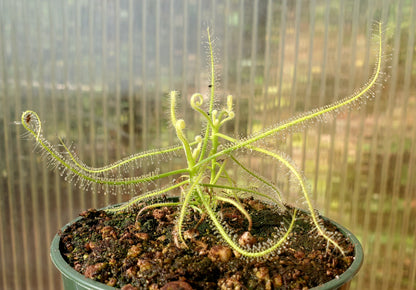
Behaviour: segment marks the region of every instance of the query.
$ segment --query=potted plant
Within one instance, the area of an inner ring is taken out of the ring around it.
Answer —
[[[210,94],[207,99],[198,92],[191,97],[190,106],[205,120],[202,133],[189,142],[184,119],[177,118],[176,110],[178,94],[175,90],[170,93],[170,121],[181,144],[172,147],[135,154],[104,167],[93,168],[86,165],[62,142],[60,151],[43,137],[41,120],[34,111],[25,111],[20,121],[55,167],[71,182],[86,188],[90,187],[107,192],[139,192],[130,201],[100,210],[89,210],[63,228],[53,241],[51,249],[52,260],[61,272],[67,289],[110,289],[115,286],[124,289],[216,289],[305,289],[317,286],[333,289],[346,286],[359,269],[363,259],[363,252],[357,239],[345,228],[319,215],[315,210],[310,199],[308,182],[286,154],[258,145],[265,139],[336,113],[360,102],[368,96],[381,75],[382,45],[380,23],[377,62],[373,76],[360,91],[340,101],[298,116],[242,139],[230,137],[221,131],[224,124],[234,118],[233,99],[229,94],[223,107],[218,107],[215,99],[215,73],[210,35],[208,29],[208,40],[211,64]],[[125,173],[147,161],[164,160],[172,155],[181,155],[187,163],[184,167],[161,173],[153,172],[134,177],[122,177]],[[281,172],[280,176],[285,182],[285,191],[249,167],[248,156],[273,161]],[[286,194],[301,193],[304,202],[294,206],[286,203]],[[143,192],[143,186],[160,180],[168,180],[164,186]],[[306,205],[304,210],[298,210],[302,205]]]

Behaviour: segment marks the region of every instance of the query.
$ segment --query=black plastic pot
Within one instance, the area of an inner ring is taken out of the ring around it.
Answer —
[[[56,267],[61,273],[63,281],[64,289],[68,290],[77,289],[117,289],[104,284],[93,280],[86,277],[75,270],[66,262],[62,256],[59,247],[60,241],[60,237],[57,233],[54,238],[51,245],[51,251],[50,253],[52,261]],[[334,279],[312,289],[328,290],[331,289],[338,289],[342,290],[349,289],[352,278],[357,274],[363,262],[364,257],[364,253],[361,245],[357,238],[348,230],[346,228],[327,218],[323,217],[323,219],[328,221],[335,225],[344,235],[350,239],[354,246],[355,256],[354,261],[348,269],[336,279]],[[82,217],[78,217],[63,227],[62,232],[70,225],[80,219]]]

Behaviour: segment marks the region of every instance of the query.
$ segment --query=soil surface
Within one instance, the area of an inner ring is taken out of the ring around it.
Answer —
[[[178,238],[174,231],[174,222],[177,216],[178,207],[166,207],[147,210],[137,214],[143,206],[125,213],[114,214],[98,210],[89,210],[80,214],[83,218],[70,226],[61,234],[60,250],[66,261],[79,272],[87,277],[114,287],[129,289],[306,289],[317,286],[338,277],[349,267],[353,260],[354,249],[352,244],[341,235],[333,225],[323,222],[328,231],[333,232],[338,242],[345,251],[345,256],[331,247],[328,248],[326,240],[317,234],[310,222],[310,217],[298,212],[296,225],[286,243],[275,254],[265,258],[257,259],[243,258],[226,245],[210,225],[209,218],[202,219],[198,212],[189,212],[183,235],[188,247],[178,248]],[[234,231],[236,239],[243,246],[264,244],[267,240],[290,224],[293,210],[289,209],[285,214],[281,214],[268,205],[252,199],[246,199],[241,202],[252,217],[253,223],[251,231],[247,232],[248,222],[240,212],[226,203],[219,206],[223,221]]]

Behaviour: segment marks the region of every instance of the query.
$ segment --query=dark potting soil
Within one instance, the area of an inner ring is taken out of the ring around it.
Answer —
[[[297,222],[285,245],[280,248],[274,255],[259,259],[249,259],[241,257],[228,246],[210,226],[209,218],[202,219],[198,212],[189,212],[183,236],[188,247],[179,247],[178,237],[174,232],[174,222],[177,217],[178,207],[166,207],[146,210],[137,215],[143,206],[124,213],[110,213],[98,210],[89,210],[80,214],[83,218],[68,227],[61,235],[60,249],[64,258],[73,268],[87,277],[114,287],[129,289],[306,289],[317,286],[338,277],[353,263],[354,246],[331,224],[322,221],[328,231],[333,232],[336,240],[345,252],[344,257],[339,251],[328,245],[326,240],[318,234],[308,216],[300,211],[297,216]],[[252,199],[246,199],[241,201],[251,216],[253,221],[251,232],[247,233],[248,222],[240,212],[228,204],[223,204],[218,207],[224,223],[233,229],[239,243],[245,245],[261,245],[276,233],[289,227],[292,218],[293,208],[283,213],[279,213],[268,205]]]

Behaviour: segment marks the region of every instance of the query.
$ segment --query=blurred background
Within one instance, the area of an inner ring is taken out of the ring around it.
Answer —
[[[21,113],[28,108],[37,111],[43,121],[44,136],[53,144],[59,144],[58,137],[64,138],[88,165],[100,166],[139,151],[176,144],[174,133],[168,123],[166,98],[169,90],[179,90],[182,102],[179,112],[189,122],[198,121],[188,106],[189,97],[196,92],[207,93],[209,81],[206,47],[206,29],[208,25],[213,33],[220,88],[217,95],[221,103],[228,93],[234,95],[236,118],[226,130],[239,136],[251,134],[296,114],[333,102],[361,88],[372,74],[376,58],[376,28],[379,20],[383,23],[385,34],[385,81],[376,86],[376,98],[332,119],[267,140],[267,146],[277,146],[291,156],[311,182],[315,205],[324,214],[349,228],[362,242],[366,254],[364,265],[352,285],[353,289],[416,289],[416,280],[416,72],[415,40],[416,22],[416,0],[350,0],[346,1],[258,0],[251,1],[219,0],[215,1],[189,0],[170,1],[96,0],[89,1],[73,0],[0,0],[0,289],[59,289],[62,285],[59,274],[48,258],[50,242],[59,229],[87,208],[104,206],[129,197],[94,194],[67,183],[56,172],[51,171],[25,135],[19,121]],[[263,170],[269,174],[279,174],[266,166]],[[160,163],[161,171],[171,164]]]

